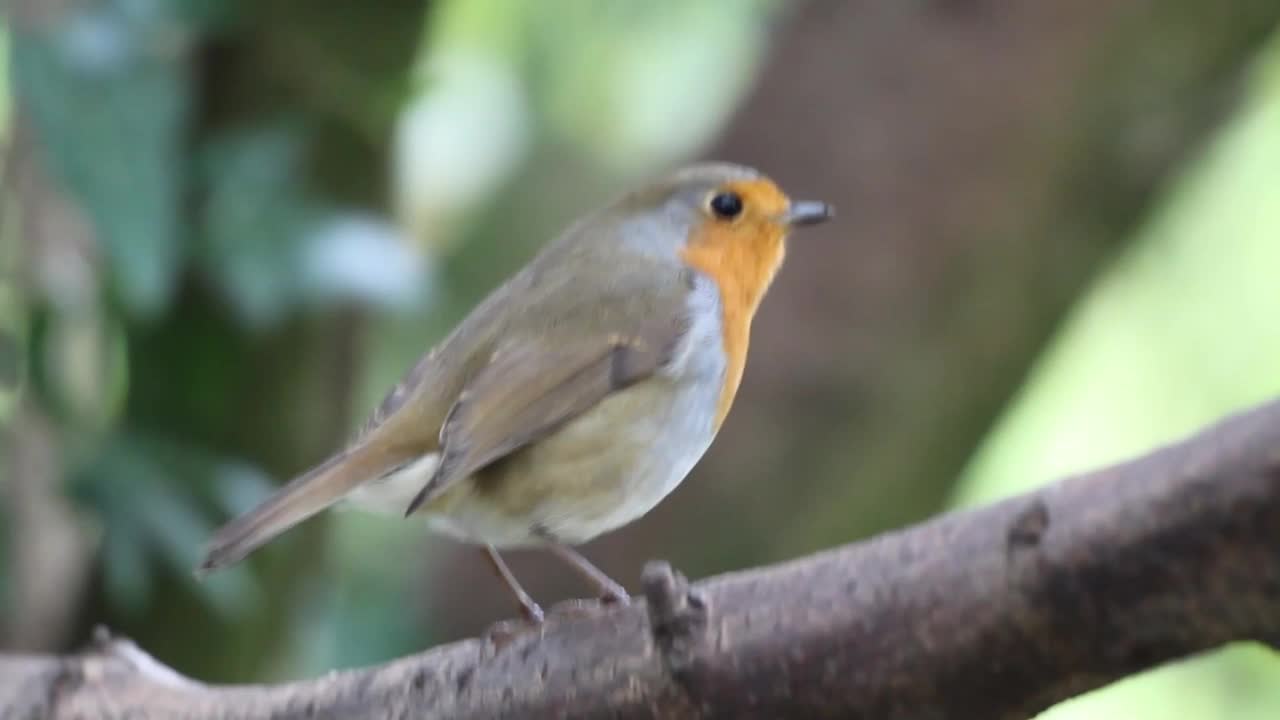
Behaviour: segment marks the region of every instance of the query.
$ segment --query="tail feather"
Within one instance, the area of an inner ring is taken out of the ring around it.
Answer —
[[[228,523],[216,532],[207,547],[205,557],[196,570],[199,576],[235,563],[280,534],[331,506],[364,481],[377,475],[382,464],[370,447],[358,447],[335,456],[303,475],[291,481],[258,506]]]

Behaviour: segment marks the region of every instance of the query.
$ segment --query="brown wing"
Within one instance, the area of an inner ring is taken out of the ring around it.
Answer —
[[[407,509],[407,515],[455,483],[507,455],[547,435],[610,395],[650,376],[669,360],[685,325],[675,318],[649,320],[634,333],[605,335],[565,343],[550,335],[506,342],[495,351],[488,364],[467,383],[446,418],[440,434],[441,460],[434,475]]]
[[[432,369],[435,359],[434,352],[421,357],[410,370],[385,396],[351,440],[352,446],[357,445],[367,437],[400,408],[422,381],[424,376]]]

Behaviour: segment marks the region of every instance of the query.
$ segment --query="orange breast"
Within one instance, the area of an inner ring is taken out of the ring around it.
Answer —
[[[731,223],[709,219],[696,229],[682,253],[684,261],[713,280],[718,287],[722,311],[722,339],[726,360],[726,369],[715,418],[715,428],[719,428],[728,414],[744,372],[752,320],[760,302],[784,258],[786,229],[775,219],[787,206],[787,198],[767,179],[740,183],[732,188],[743,196],[746,210],[741,218]]]

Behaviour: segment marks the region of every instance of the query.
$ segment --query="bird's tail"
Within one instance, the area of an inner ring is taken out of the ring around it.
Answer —
[[[294,479],[252,510],[226,524],[216,532],[207,547],[204,559],[195,570],[199,576],[235,563],[275,537],[334,504],[359,484],[379,474],[386,460],[370,446],[359,446],[335,456],[305,474]]]

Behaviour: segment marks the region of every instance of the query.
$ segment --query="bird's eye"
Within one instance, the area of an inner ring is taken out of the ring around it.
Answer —
[[[743,202],[741,198],[737,193],[731,192],[722,192],[714,195],[709,202],[709,207],[716,216],[722,219],[732,219],[738,216],[743,210]]]

